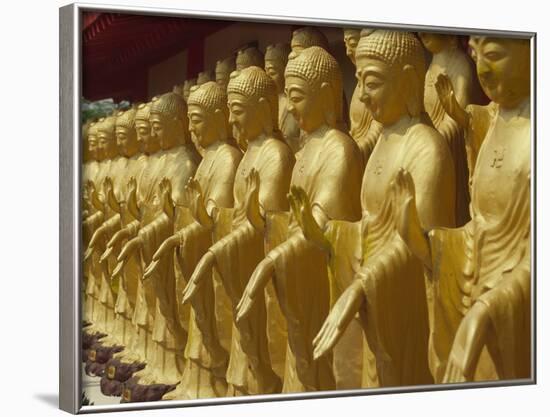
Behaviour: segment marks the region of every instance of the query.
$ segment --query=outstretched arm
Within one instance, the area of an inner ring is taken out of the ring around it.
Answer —
[[[251,277],[236,308],[236,321],[238,322],[245,318],[250,313],[253,306],[264,294],[264,289],[273,276],[274,270],[274,264],[270,257],[266,257],[258,264]]]
[[[363,307],[366,302],[366,298],[361,284],[360,279],[355,279],[352,283],[341,295],[331,310],[319,332],[313,340],[314,351],[313,355],[314,359],[318,359],[331,351],[339,340],[353,318],[358,311]]]

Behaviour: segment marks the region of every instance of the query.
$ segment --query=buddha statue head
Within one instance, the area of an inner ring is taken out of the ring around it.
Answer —
[[[472,36],[469,42],[472,52],[472,56],[476,64],[477,73],[482,89],[491,100],[505,108],[514,108],[530,96],[530,43],[528,39],[497,38],[478,36]]]
[[[138,105],[135,116],[135,125],[137,140],[144,154],[149,155],[156,153],[161,148],[157,137],[152,137],[151,132],[150,116],[151,102]]]
[[[210,145],[220,140],[225,141],[229,138],[229,112],[227,104],[227,98],[225,90],[215,82],[210,81],[199,86],[193,86],[190,93],[187,112],[189,121],[189,129],[193,141],[198,149],[205,149]]]
[[[112,159],[117,156],[118,152],[116,141],[115,131],[115,127],[116,117],[112,116],[109,116],[104,118],[100,119],[97,125],[97,133],[98,143],[97,147],[100,160]]]
[[[187,106],[183,98],[177,94],[170,92],[162,95],[152,100],[150,113],[151,135],[159,140],[160,147],[165,150],[170,149],[180,144],[185,143],[188,136]]]
[[[284,71],[288,60],[288,56],[290,52],[290,46],[285,43],[279,43],[275,44],[267,45],[265,56],[265,71],[274,81],[280,94],[284,92]]]
[[[248,67],[252,66],[256,66],[262,68],[264,67],[264,57],[262,53],[255,47],[246,47],[246,48],[239,50],[236,57],[236,70],[242,70]]]
[[[213,75],[211,71],[207,70],[203,71],[201,71],[197,76],[196,85],[201,85],[205,83],[213,80]]]
[[[118,149],[120,154],[126,157],[132,157],[139,151],[139,145],[137,137],[135,121],[136,111],[133,107],[127,110],[119,112],[116,119],[115,126],[115,132]]]
[[[329,51],[329,43],[325,35],[321,31],[314,27],[308,26],[304,27],[300,28],[293,31],[291,42],[291,48],[292,52],[298,53],[305,49],[313,46],[317,46]]]
[[[355,54],[356,48],[360,38],[361,30],[354,28],[343,28],[344,36],[344,42],[346,50],[346,54],[355,66]]]
[[[419,32],[418,35],[424,46],[427,50],[433,54],[436,54],[448,48],[454,48],[458,46],[458,37],[455,35],[449,35],[437,33],[423,32]]]
[[[235,69],[235,58],[233,55],[222,60],[218,60],[216,64],[215,71],[215,76],[216,82],[224,91],[227,89],[227,85],[229,81],[230,75]]]
[[[325,49],[318,47],[310,47],[298,53],[292,52],[285,70],[285,88],[288,110],[294,117],[303,131],[307,133],[311,133],[324,125],[335,128],[342,117],[342,103],[343,91],[341,70],[337,61]]]
[[[275,84],[262,68],[254,66],[234,71],[231,75],[227,90],[228,104],[230,113],[229,122],[232,127],[233,135],[242,148],[246,148],[248,142],[263,134],[271,136],[278,131],[278,96]]]
[[[360,88],[360,99],[370,110],[374,119],[384,126],[390,126],[407,114],[411,117],[419,117],[423,111],[424,83],[426,68],[423,48],[419,40],[411,32],[380,30],[363,30],[356,51],[356,74]]]
[[[87,144],[89,156],[91,160],[99,160],[98,147],[97,149],[98,143],[98,139],[97,122],[93,121],[95,122],[91,122],[87,130]]]
[[[188,79],[184,81],[183,88],[183,97],[186,102],[189,96],[190,90],[191,87],[197,84],[197,79],[195,78],[191,78],[193,79]]]

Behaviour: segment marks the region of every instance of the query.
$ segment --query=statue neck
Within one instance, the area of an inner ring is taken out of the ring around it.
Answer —
[[[307,132],[304,138],[304,145],[310,141],[317,138],[323,138],[326,134],[331,128],[330,126],[325,123],[323,123],[323,124],[311,132]]]

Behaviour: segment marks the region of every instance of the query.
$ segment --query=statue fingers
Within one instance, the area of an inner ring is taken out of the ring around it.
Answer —
[[[125,262],[123,261],[119,261],[112,273],[112,277],[113,279],[120,275],[125,265]]]
[[[114,249],[114,247],[113,246],[109,246],[103,253],[100,258],[99,262],[102,263],[106,261],[112,253]]]
[[[142,280],[145,280],[151,277],[151,276],[155,271],[156,270],[159,263],[159,260],[153,260],[147,267],[143,275]]]

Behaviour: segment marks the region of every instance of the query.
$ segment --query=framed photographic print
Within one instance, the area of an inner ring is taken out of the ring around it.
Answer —
[[[60,408],[73,413],[355,395],[534,383],[535,223],[533,176],[535,151],[535,34],[476,29],[426,27],[367,22],[210,13],[163,9],[74,4],[60,8],[60,351]]]

